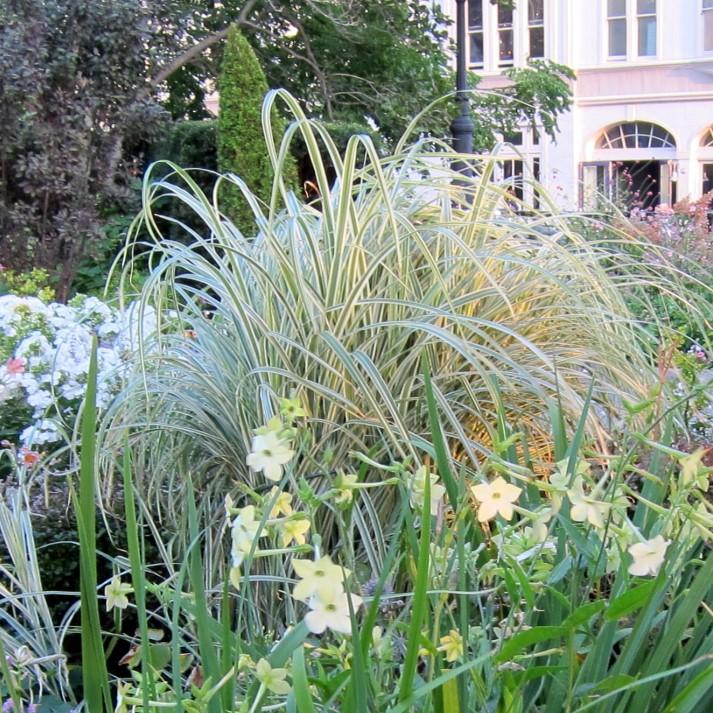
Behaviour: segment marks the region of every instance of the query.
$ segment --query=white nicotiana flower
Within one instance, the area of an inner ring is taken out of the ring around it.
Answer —
[[[350,634],[352,630],[350,611],[350,600],[352,611],[356,612],[361,605],[363,600],[360,596],[344,592],[342,586],[336,587],[329,583],[320,587],[312,596],[309,601],[310,612],[305,616],[305,623],[310,631],[317,634],[321,634],[328,628],[343,634]]]
[[[231,551],[232,561],[232,566],[236,568],[240,567],[245,558],[253,549],[253,544],[257,538],[260,527],[260,520],[255,518],[255,507],[251,505],[245,507],[240,510],[238,515],[234,520],[231,527],[232,539],[232,547]],[[263,537],[268,533],[264,532],[260,532],[259,536]],[[258,548],[255,544],[255,552]]]
[[[499,476],[490,483],[474,485],[471,489],[478,503],[477,518],[481,523],[495,518],[498,514],[507,520],[511,519],[514,513],[513,506],[523,489],[506,482],[503,477]]]
[[[652,539],[632,545],[627,550],[634,560],[628,569],[629,573],[636,576],[656,575],[664,561],[667,548],[671,542],[664,539],[660,534]]]
[[[255,435],[252,442],[252,450],[246,458],[246,464],[253,470],[257,472],[262,471],[266,478],[273,481],[277,481],[281,479],[283,466],[291,460],[294,454],[288,442],[281,438],[279,434],[273,431]]]

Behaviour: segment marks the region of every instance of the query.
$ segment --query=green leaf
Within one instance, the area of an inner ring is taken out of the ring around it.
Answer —
[[[514,656],[530,646],[547,641],[561,639],[568,634],[568,629],[563,626],[539,626],[516,634],[505,642],[495,657],[496,662],[501,663],[511,660]]]
[[[656,587],[657,582],[653,579],[630,589],[610,602],[604,615],[606,620],[611,621],[615,621],[630,614],[643,606]]]
[[[298,713],[315,713],[315,709],[313,704],[306,672],[304,658],[304,646],[300,645],[294,649],[292,656],[292,676],[296,705]]]

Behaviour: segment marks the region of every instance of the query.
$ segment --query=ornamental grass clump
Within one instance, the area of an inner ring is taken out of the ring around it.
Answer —
[[[631,315],[624,298],[652,286],[676,295],[676,273],[662,264],[645,264],[633,257],[625,238],[584,239],[542,194],[541,203],[547,210],[524,218],[514,210],[512,193],[493,179],[494,157],[468,157],[474,174],[466,178],[448,168],[452,156],[440,142],[427,139],[397,146],[393,155],[380,159],[368,137],[353,136],[342,157],[322,126],[306,118],[296,101],[282,92],[268,93],[263,111],[266,141],[276,172],[268,204],[259,200],[236,174],[221,176],[213,196],[203,195],[190,175],[175,165],[147,171],[142,210],[135,225],[126,255],[140,249],[153,267],[140,299],[144,310],[178,313],[182,330],[163,330],[156,351],[142,353],[140,374],[114,405],[104,433],[110,435],[131,423],[133,444],[144,449],[136,484],[167,521],[179,522],[185,510],[185,473],[215,507],[229,482],[256,484],[262,474],[259,452],[245,465],[256,428],[276,415],[276,398],[292,394],[312,426],[297,477],[335,479],[344,471],[351,451],[360,450],[377,463],[416,457],[429,429],[419,362],[428,354],[450,454],[468,469],[478,470],[498,439],[498,412],[528,432],[537,450],[551,455],[548,413],[557,405],[568,428],[579,419],[590,387],[592,406],[584,429],[602,442],[621,419],[622,404],[643,401],[659,386],[655,369],[641,347],[648,334]],[[320,197],[307,204],[287,188],[282,171],[297,133],[302,136],[313,164]],[[218,201],[223,182],[240,191],[254,218],[250,230],[238,229],[225,216]],[[165,213],[178,204],[193,211],[202,228],[185,228],[182,241],[166,237],[156,205]],[[280,145],[274,143],[270,117],[280,96],[294,117]],[[386,519],[394,504],[390,495],[375,496],[376,516]],[[337,173],[330,183],[322,151]]]

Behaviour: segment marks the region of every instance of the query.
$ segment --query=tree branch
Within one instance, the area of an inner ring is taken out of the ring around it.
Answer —
[[[250,13],[258,0],[247,0],[244,6],[235,21],[228,26],[204,38],[181,54],[176,57],[170,62],[159,70],[148,82],[148,87],[153,88],[165,81],[176,71],[190,62],[212,46],[224,39],[228,34],[232,25],[241,26],[245,24]],[[148,88],[144,91],[144,95],[148,93]]]

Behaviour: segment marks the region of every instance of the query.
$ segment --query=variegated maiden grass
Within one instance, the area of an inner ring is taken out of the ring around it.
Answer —
[[[540,186],[536,186],[543,209],[521,216],[512,193],[492,179],[497,156],[470,157],[473,177],[465,177],[448,168],[455,156],[437,141],[421,140],[381,159],[367,137],[353,136],[342,157],[322,126],[306,119],[295,99],[280,92],[267,95],[263,116],[276,176],[270,206],[261,204],[237,175],[221,176],[212,196],[203,195],[187,171],[171,164],[152,167],[145,177],[142,207],[125,252],[125,276],[131,271],[131,254],[148,252],[152,268],[141,295],[142,309],[155,308],[166,326],[140,355],[141,373],[116,402],[105,424],[105,436],[132,427],[132,445],[143,449],[144,462],[137,470],[137,484],[149,503],[171,518],[186,512],[181,493],[189,472],[196,488],[217,494],[214,507],[234,482],[263,487],[266,482],[244,466],[253,430],[274,415],[276,398],[296,394],[306,411],[313,439],[302,447],[315,457],[303,457],[298,475],[324,477],[356,465],[351,452],[368,453],[374,461],[423,460],[431,450],[420,360],[427,352],[433,371],[433,385],[451,453],[465,468],[476,470],[495,439],[499,413],[506,413],[511,424],[547,442],[554,406],[576,424],[591,384],[593,405],[586,425],[591,436],[604,438],[621,415],[623,401],[640,402],[658,384],[654,367],[642,344],[646,333],[629,312],[624,297],[651,285],[672,294],[695,310],[662,254],[659,264],[644,264],[632,254],[633,238],[592,240],[577,233],[567,215],[558,214]],[[289,145],[301,133],[314,167],[320,197],[309,204],[286,190],[280,174]],[[255,234],[243,236],[220,209],[221,185],[236,184],[255,213]],[[270,107],[280,95],[295,118],[279,146],[271,142]],[[193,209],[199,230],[170,220],[173,205]],[[373,498],[375,521],[386,522],[392,505],[387,495]],[[327,155],[337,175],[331,182],[322,155]],[[182,233],[182,240],[166,236],[166,226]]]

